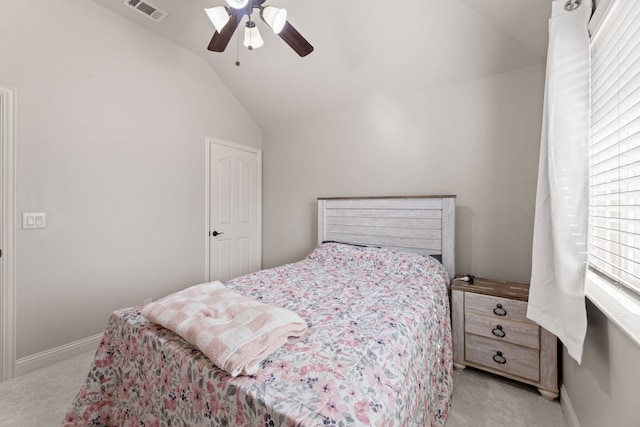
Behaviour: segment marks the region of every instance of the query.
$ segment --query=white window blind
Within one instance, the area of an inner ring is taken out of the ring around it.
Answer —
[[[618,0],[608,11],[600,26],[592,36],[591,51],[591,119],[592,132],[590,156],[589,264],[592,268],[640,294],[640,0]]]

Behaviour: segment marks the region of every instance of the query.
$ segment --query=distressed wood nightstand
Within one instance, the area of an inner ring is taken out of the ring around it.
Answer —
[[[543,397],[552,400],[558,397],[557,368],[557,338],[526,317],[529,286],[525,284],[476,278],[473,284],[459,280],[452,281],[452,321],[454,348],[454,367],[461,369],[470,366],[519,381],[536,386]]]

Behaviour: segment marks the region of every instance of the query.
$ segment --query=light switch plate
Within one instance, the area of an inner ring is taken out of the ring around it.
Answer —
[[[22,229],[39,229],[46,228],[46,213],[23,213],[22,222]]]

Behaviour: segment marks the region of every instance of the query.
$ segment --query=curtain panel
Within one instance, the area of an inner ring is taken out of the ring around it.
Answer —
[[[557,336],[566,347],[570,356],[580,364],[587,325],[585,301],[585,280],[587,264],[588,192],[588,174],[590,67],[590,53],[588,25],[592,10],[592,0],[575,1],[554,0],[552,4],[552,16],[549,22],[549,35],[543,117],[534,225],[531,281],[527,317]]]

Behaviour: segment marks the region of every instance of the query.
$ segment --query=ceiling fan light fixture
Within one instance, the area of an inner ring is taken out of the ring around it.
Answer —
[[[262,19],[271,27],[275,34],[279,34],[284,27],[287,21],[287,13],[286,9],[267,6],[262,9],[261,14]]]
[[[230,20],[230,16],[225,7],[221,6],[217,6],[212,8],[204,9],[207,15],[219,34],[222,30],[229,21]]]
[[[258,29],[253,21],[247,21],[245,28],[245,35],[243,44],[250,50],[260,48],[265,43],[261,36]]]
[[[226,0],[227,4],[235,9],[242,9],[246,7],[249,2],[249,0]]]

